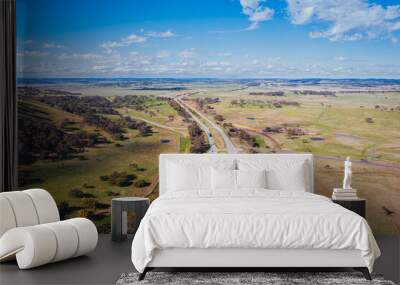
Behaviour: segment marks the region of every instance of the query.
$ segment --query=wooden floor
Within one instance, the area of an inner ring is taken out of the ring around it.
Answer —
[[[119,243],[111,242],[110,235],[100,235],[97,249],[88,256],[79,257],[77,258],[28,270],[19,270],[15,262],[4,263],[0,265],[0,285],[25,284],[77,284],[81,285],[86,284],[115,284],[119,277],[122,273],[135,271],[130,259],[130,252],[131,240]],[[385,278],[393,281],[398,284],[400,280],[400,237],[390,236],[376,236],[377,240],[382,252],[382,257],[377,260],[375,266],[375,272],[383,274]]]

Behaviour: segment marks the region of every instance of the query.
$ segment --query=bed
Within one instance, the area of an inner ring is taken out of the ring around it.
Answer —
[[[375,259],[379,257],[380,252],[367,221],[360,216],[334,203],[328,198],[314,194],[313,159],[312,154],[161,154],[159,162],[160,181],[159,186],[160,196],[152,204],[142,220],[132,243],[132,261],[136,269],[141,273],[138,279],[143,279],[147,271],[154,268],[213,267],[253,268],[288,267],[351,267],[362,271],[365,277],[369,280]]]

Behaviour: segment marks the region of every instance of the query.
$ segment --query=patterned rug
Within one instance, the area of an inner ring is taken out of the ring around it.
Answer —
[[[138,273],[134,273],[122,274],[116,284],[119,285],[139,285],[154,284],[161,285],[165,284],[178,285],[194,284],[233,285],[259,284],[274,285],[296,285],[300,284],[333,285],[356,285],[360,284],[377,285],[396,285],[392,281],[384,280],[382,276],[373,275],[373,281],[366,280],[360,272],[320,272],[316,273],[308,272],[148,272],[144,280],[138,282]]]

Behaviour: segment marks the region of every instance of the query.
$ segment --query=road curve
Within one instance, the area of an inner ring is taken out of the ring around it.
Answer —
[[[132,119],[137,120],[139,120],[147,123],[156,127],[157,127],[181,134],[185,134],[184,130],[186,130],[186,128],[176,128],[161,124],[157,122],[146,119],[141,117],[130,115],[129,115]]]

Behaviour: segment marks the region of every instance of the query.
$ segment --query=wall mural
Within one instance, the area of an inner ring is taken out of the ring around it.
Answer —
[[[194,1],[126,1],[87,1],[17,0],[17,34],[19,117],[19,185],[21,189],[36,187],[45,188],[53,194],[64,217],[83,216],[91,218],[102,232],[110,232],[110,198],[121,196],[145,196],[154,199],[158,194],[158,154],[167,152],[196,153],[231,153],[313,152],[316,160],[316,192],[330,197],[333,187],[340,187],[343,179],[343,160],[349,155],[353,161],[353,187],[357,188],[359,195],[368,199],[368,220],[375,233],[400,233],[400,80],[390,78],[400,78],[399,35],[400,7],[358,0],[351,2],[354,7],[339,7],[330,16],[329,1],[264,1]],[[381,13],[376,18],[368,17],[370,23],[364,26],[361,17],[351,15],[352,8],[362,14]]]

